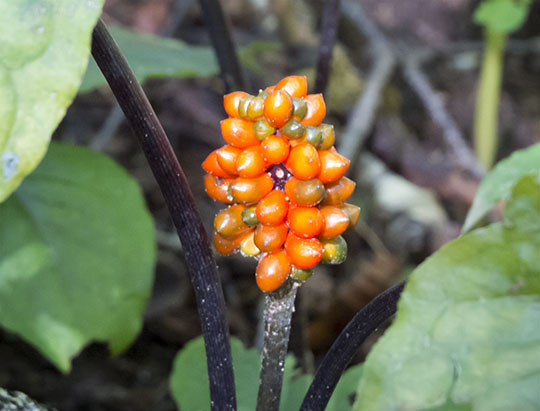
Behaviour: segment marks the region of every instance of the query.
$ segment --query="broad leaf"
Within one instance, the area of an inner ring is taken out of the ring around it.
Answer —
[[[71,103],[80,84],[89,56],[92,30],[101,12],[102,0],[12,0],[0,2],[0,202],[4,201],[39,163],[45,154],[52,134]]]
[[[210,398],[204,342],[202,338],[198,338],[189,342],[178,354],[175,360],[170,382],[170,388],[174,399],[181,410],[197,411],[210,409]],[[231,346],[235,377],[237,396],[237,410],[242,411],[253,411],[256,407],[261,359],[258,352],[254,349],[246,349],[238,339],[231,337]],[[310,375],[301,375],[294,370],[294,360],[293,356],[288,356],[285,362],[280,410],[298,410],[312,379]],[[327,411],[346,411],[351,408],[349,398],[355,390],[360,373],[358,367],[351,367],[344,375],[329,403]]]
[[[490,30],[494,32],[505,33],[510,33],[520,28],[526,19],[530,8],[530,0],[484,0],[475,11],[474,16],[474,21],[478,24],[484,25]]]
[[[514,153],[509,157],[499,162],[492,171],[484,179],[481,183],[471,208],[469,211],[463,226],[463,232],[468,231],[479,222],[484,215],[500,200],[508,198],[515,183],[522,177],[529,174],[535,174],[540,175],[540,143]]]
[[[193,77],[213,75],[219,72],[213,49],[209,47],[195,46],[188,45],[180,40],[139,33],[124,28],[113,26],[109,28],[112,35],[122,51],[140,83],[149,78],[178,77]],[[95,88],[107,84],[95,62],[91,59],[79,92],[87,92]]]
[[[473,231],[447,244],[413,272],[400,300],[395,321],[367,357],[358,391],[354,410],[521,410],[536,410],[540,408],[540,257],[540,185],[536,176],[524,176],[514,188],[512,196],[506,206],[506,222]]]
[[[153,223],[136,182],[111,160],[90,150],[62,144],[52,144],[48,154],[40,165],[8,200],[0,205],[0,325],[19,335],[32,344],[63,371],[69,370],[71,357],[77,354],[82,347],[91,340],[107,341],[115,354],[129,345],[141,329],[143,309],[151,291],[155,250]]]

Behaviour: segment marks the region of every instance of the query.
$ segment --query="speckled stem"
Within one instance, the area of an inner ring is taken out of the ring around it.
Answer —
[[[101,19],[93,31],[92,55],[103,74],[137,137],[162,193],[182,244],[187,268],[195,293],[206,350],[212,410],[236,410],[236,400],[228,328],[225,316],[225,306],[223,294],[211,248],[187,180],[165,133],[145,94],[117,45]]]
[[[262,364],[260,376],[260,382],[257,403],[257,411],[278,411],[280,400],[285,359],[287,353],[290,331],[291,319],[294,308],[294,303],[299,283],[291,280],[289,280],[276,291],[265,294],[264,321],[264,340],[262,356]]]

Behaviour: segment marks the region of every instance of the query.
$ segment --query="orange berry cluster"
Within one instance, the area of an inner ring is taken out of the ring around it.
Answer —
[[[208,174],[204,178],[205,190],[212,199],[231,205],[215,216],[213,239],[216,250],[223,255],[229,255],[241,250],[243,255],[257,257],[259,261],[256,273],[257,284],[262,291],[274,291],[290,276],[303,282],[311,275],[313,267],[320,262],[339,264],[345,260],[348,246],[340,234],[357,223],[360,211],[357,206],[345,203],[355,189],[355,183],[344,176],[349,166],[349,160],[338,153],[333,146],[335,138],[333,126],[321,123],[327,113],[322,94],[307,95],[307,79],[302,76],[289,76],[255,96],[239,91],[224,96],[224,106],[229,117],[221,122],[222,135],[228,144],[212,152],[201,165]]]

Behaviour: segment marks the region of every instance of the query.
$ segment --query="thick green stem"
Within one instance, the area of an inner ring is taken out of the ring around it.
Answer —
[[[491,168],[494,162],[498,143],[497,129],[498,123],[498,111],[501,87],[501,83],[503,63],[503,54],[505,46],[506,38],[505,34],[486,29],[486,47],[483,60],[477,97],[476,106],[474,128],[474,138],[476,155],[480,163],[488,170]]]

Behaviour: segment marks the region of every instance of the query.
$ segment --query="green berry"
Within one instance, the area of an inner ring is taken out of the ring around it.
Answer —
[[[323,246],[323,254],[320,262],[335,265],[343,263],[346,259],[347,255],[347,244],[342,236],[338,236],[328,239],[322,239],[320,240]]]
[[[306,116],[307,112],[307,104],[305,100],[300,98],[294,98],[292,99],[293,105],[293,115],[301,120]]]
[[[318,149],[321,150],[328,150],[334,145],[335,139],[335,135],[334,126],[329,124],[325,124],[323,123],[319,125],[319,129],[321,130],[322,136]]]
[[[254,226],[258,224],[259,222],[256,215],[256,206],[251,206],[253,207],[248,207],[243,210],[241,216],[242,220],[246,225],[250,226]]]
[[[318,127],[312,126],[307,126],[305,129],[304,140],[312,145],[317,148],[321,142],[322,136],[322,132]]]
[[[275,130],[269,123],[266,119],[261,119],[263,120],[259,120],[254,123],[254,133],[257,139],[261,140],[261,141],[265,139],[267,137],[273,134]]]
[[[301,137],[304,135],[305,129],[303,125],[298,121],[294,119],[291,119],[282,127],[280,129],[281,134],[285,135],[292,139],[296,139]]]
[[[294,279],[303,282],[307,280],[311,276],[313,272],[313,268],[304,269],[297,267],[293,265],[292,267],[291,265],[290,276]]]
[[[264,104],[264,99],[261,97],[254,97],[250,102],[248,109],[247,114],[248,119],[253,120],[255,120],[263,116]]]
[[[246,119],[248,118],[248,113],[249,107],[251,102],[254,97],[250,95],[243,97],[240,101],[238,108],[238,113],[241,118]]]

